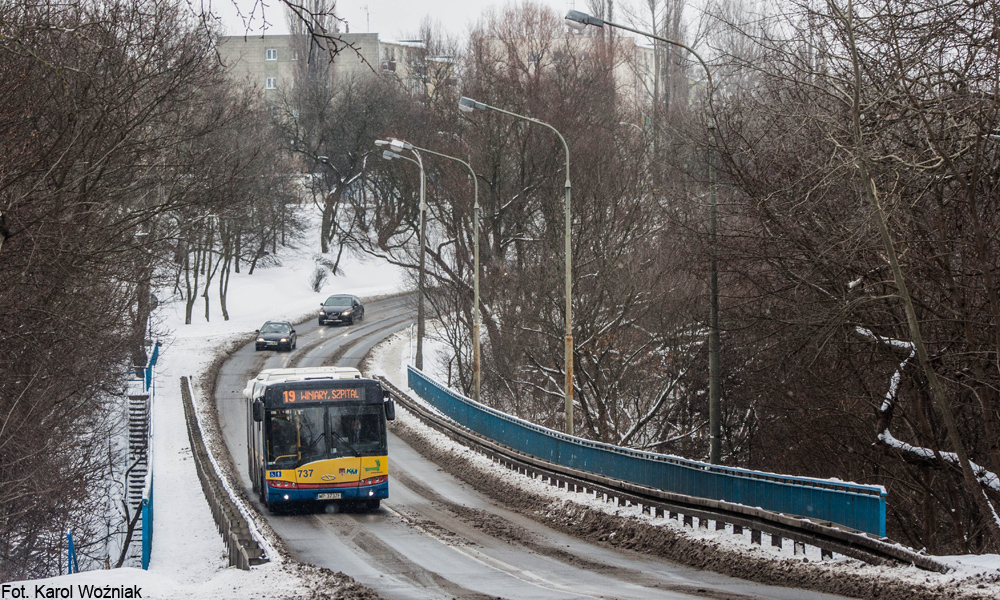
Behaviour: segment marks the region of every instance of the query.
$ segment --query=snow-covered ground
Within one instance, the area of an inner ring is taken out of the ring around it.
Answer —
[[[315,262],[311,251],[301,250],[283,253],[281,266],[232,276],[229,294],[229,321],[224,321],[213,293],[210,322],[204,322],[204,306],[199,298],[191,325],[183,325],[184,307],[181,301],[166,302],[159,308],[159,327],[164,333],[156,377],[157,390],[153,413],[153,443],[155,526],[150,570],[130,568],[87,572],[35,581],[8,583],[3,598],[16,597],[10,591],[23,585],[26,598],[45,597],[46,590],[73,586],[73,598],[84,598],[79,587],[91,585],[116,590],[119,597],[134,597],[125,590],[138,590],[143,598],[249,599],[310,597],[315,588],[317,573],[279,560],[244,572],[228,567],[223,544],[202,493],[191,457],[178,382],[185,375],[196,385],[216,354],[217,349],[246,336],[268,319],[298,320],[311,315],[320,302],[331,293],[352,293],[366,299],[408,289],[407,274],[392,266],[358,257],[345,257],[342,276],[330,277],[319,294],[309,288]],[[955,571],[947,575],[936,575],[914,569],[892,569],[893,574],[919,585],[950,584],[961,581],[1000,598],[1000,555],[943,558]],[[633,507],[615,507],[503,470],[501,477],[514,478],[530,492],[552,498],[553,503],[571,502],[640,519],[651,519]],[[398,335],[377,350],[369,364],[370,372],[383,374],[405,390],[405,365],[409,358],[407,334]],[[800,560],[785,550],[771,549],[768,545],[754,546],[736,536],[714,531],[683,529],[686,534],[742,552],[773,554],[775,560]],[[410,419],[407,424],[455,454],[480,462],[483,470],[499,473],[497,465]],[[427,350],[429,370],[434,375],[434,354],[441,349],[431,342]],[[874,569],[843,560],[844,576],[857,569]],[[655,526],[678,527],[676,521],[657,519]]]

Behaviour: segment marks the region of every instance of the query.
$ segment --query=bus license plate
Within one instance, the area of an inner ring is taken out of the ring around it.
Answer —
[[[341,493],[317,493],[317,500],[332,500],[341,499],[342,495]]]

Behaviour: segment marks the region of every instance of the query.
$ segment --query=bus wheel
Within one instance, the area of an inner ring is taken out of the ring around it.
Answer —
[[[366,501],[366,506],[369,511],[372,512],[379,510],[381,501],[380,499],[370,499]]]

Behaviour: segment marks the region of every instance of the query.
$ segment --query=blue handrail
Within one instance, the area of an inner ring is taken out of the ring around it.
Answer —
[[[423,399],[460,424],[478,433],[521,452],[564,466],[666,491],[696,497],[729,502],[822,521],[828,521],[884,537],[886,525],[886,493],[883,487],[828,480],[791,476],[709,464],[673,456],[641,451],[583,439],[539,426],[477,403],[432,380],[425,374],[408,366],[408,385]]]
[[[142,543],[141,568],[148,571],[152,548],[154,507],[153,498],[153,463],[152,440],[152,410],[156,393],[154,373],[159,354],[160,342],[158,339],[154,344],[153,351],[144,370],[144,386],[149,395],[149,416],[147,436],[147,449],[146,454],[147,470],[141,503]]]
[[[148,570],[151,555],[153,532],[153,491],[151,462],[149,472],[141,504],[142,515],[141,517],[142,523],[142,545],[141,568],[144,570]]]
[[[149,390],[153,382],[153,370],[158,360],[160,344],[159,340],[157,340],[154,345],[154,349],[144,370],[144,381],[145,389]]]
[[[79,573],[80,571],[71,530],[68,530],[66,534],[68,547],[67,548],[68,552],[67,559],[67,574]]]

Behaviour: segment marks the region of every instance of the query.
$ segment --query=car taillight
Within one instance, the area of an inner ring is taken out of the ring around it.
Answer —
[[[367,478],[361,481],[359,485],[375,485],[386,482],[388,478],[386,474],[381,476]]]

